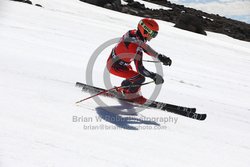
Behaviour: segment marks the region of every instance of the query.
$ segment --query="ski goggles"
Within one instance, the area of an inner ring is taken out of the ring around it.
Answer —
[[[140,21],[139,23],[148,34],[153,38],[155,38],[157,36],[158,32],[156,31],[154,31],[147,27],[145,23],[142,22],[144,21]]]

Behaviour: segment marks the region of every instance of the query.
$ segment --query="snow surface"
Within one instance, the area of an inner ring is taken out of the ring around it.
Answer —
[[[154,49],[172,58],[173,62],[172,67],[164,67],[164,76],[165,82],[157,100],[186,106],[197,107],[197,112],[208,114],[206,121],[198,121],[161,111],[150,109],[145,110],[137,115],[128,115],[133,109],[126,111],[127,105],[122,105],[114,99],[102,98],[109,106],[118,105],[124,115],[106,111],[110,109],[99,106],[92,100],[84,102],[77,107],[74,102],[90,95],[73,86],[76,81],[86,82],[85,78],[87,63],[95,49],[106,41],[110,39],[119,37],[128,30],[135,28],[140,18],[108,10],[74,0],[32,0],[41,4],[44,8],[11,1],[3,0],[0,4],[0,93],[0,167],[31,167],[106,166],[113,167],[122,166],[167,167],[212,167],[248,167],[250,163],[250,103],[250,43],[236,40],[224,35],[208,32],[208,37],[175,28],[173,24],[159,21],[160,31],[158,37],[149,43]],[[105,62],[110,51],[110,46],[100,54],[94,68],[94,85],[104,87],[102,74],[105,67]],[[149,85],[142,88],[143,96],[150,97],[155,85]],[[122,79],[112,76],[112,83],[116,86]],[[87,130],[85,126],[104,128],[103,130]],[[149,63],[145,63],[146,68],[154,71],[155,67]],[[75,117],[82,118],[83,122],[74,122]],[[145,54],[145,59],[149,59]],[[117,128],[112,130],[107,128]]]

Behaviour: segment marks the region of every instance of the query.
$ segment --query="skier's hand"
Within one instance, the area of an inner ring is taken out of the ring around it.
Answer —
[[[154,78],[153,76],[153,80],[154,80],[156,85],[162,84],[164,81],[163,77],[161,75],[157,74],[155,74]]]
[[[164,65],[171,66],[172,62],[172,60],[168,57],[164,56],[166,55],[160,54],[159,53],[158,58],[163,64]]]

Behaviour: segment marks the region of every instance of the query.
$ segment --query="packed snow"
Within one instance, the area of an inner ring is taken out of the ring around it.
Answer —
[[[212,167],[248,167],[250,163],[250,102],[250,43],[234,39],[224,35],[210,32],[205,36],[174,28],[173,24],[157,20],[160,26],[159,36],[147,43],[159,52],[171,57],[173,63],[171,67],[163,66],[165,80],[160,93],[156,100],[191,107],[196,107],[198,113],[207,113],[207,118],[204,122],[153,109],[147,109],[136,114],[134,106],[122,104],[115,99],[100,97],[108,106],[100,106],[92,99],[75,106],[76,101],[90,96],[74,86],[77,81],[86,83],[86,68],[93,52],[106,41],[120,37],[130,29],[134,29],[141,18],[112,11],[74,0],[33,0],[34,3],[40,3],[44,8],[7,0],[1,0],[0,5],[0,93],[0,167],[33,167],[104,166],[113,167],[122,166],[167,167]],[[93,69],[93,82],[95,86],[105,88],[103,72],[105,68],[105,62],[114,44],[103,50],[98,57]],[[142,94],[146,97],[150,97],[155,87],[153,83],[142,88]],[[113,85],[119,85],[122,79],[111,75],[111,81]],[[150,70],[155,71],[155,64],[144,62],[145,67]],[[121,111],[114,112],[110,110],[113,105]],[[152,60],[149,56],[145,55],[143,59]]]

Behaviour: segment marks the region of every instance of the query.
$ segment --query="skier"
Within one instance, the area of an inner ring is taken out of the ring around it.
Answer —
[[[119,77],[126,78],[121,82],[121,86],[125,86],[127,87],[119,90],[123,94],[125,98],[132,101],[136,101],[142,104],[146,102],[146,99],[141,95],[140,90],[140,86],[134,87],[131,85],[140,85],[145,81],[145,77],[148,77],[154,80],[156,85],[163,84],[164,80],[162,76],[156,73],[148,71],[143,65],[142,61],[143,57],[143,52],[147,53],[147,54],[156,58],[160,61],[165,65],[170,66],[172,62],[170,58],[158,53],[145,43],[158,35],[159,27],[156,21],[150,18],[143,18],[138,24],[137,30],[130,30],[125,34],[122,37],[117,45],[113,48],[111,53],[107,61],[107,67],[110,73]],[[135,64],[136,70],[133,70],[130,64],[133,60]]]

